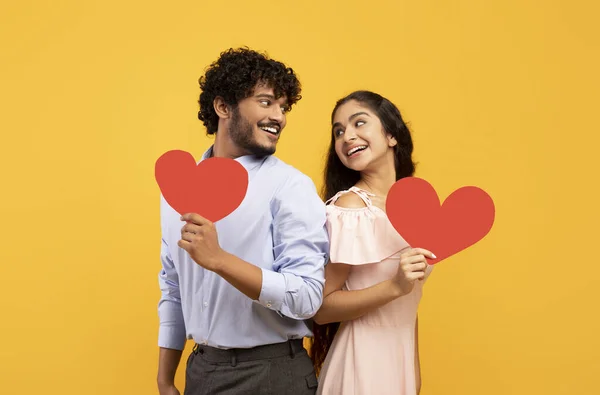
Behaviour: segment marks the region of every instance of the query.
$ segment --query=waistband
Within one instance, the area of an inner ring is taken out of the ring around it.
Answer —
[[[292,358],[298,353],[304,350],[303,339],[295,339],[282,343],[265,345],[247,349],[238,348],[232,349],[219,349],[204,345],[196,344],[193,349],[194,354],[201,354],[206,361],[218,363],[231,363],[233,367],[239,362],[243,362],[257,360],[262,360],[290,355]]]

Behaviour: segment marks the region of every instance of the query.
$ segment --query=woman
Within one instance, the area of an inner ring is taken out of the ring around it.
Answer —
[[[329,395],[414,395],[420,392],[420,374],[417,341],[417,309],[422,293],[423,280],[432,272],[426,259],[435,257],[430,251],[410,247],[394,229],[385,214],[385,199],[390,188],[397,180],[414,174],[412,139],[398,109],[388,100],[373,92],[357,91],[338,101],[332,113],[332,137],[325,173],[324,197],[327,202],[327,224],[331,241],[330,262],[326,267],[326,280],[323,305],[314,318],[314,340],[310,350],[319,380],[318,394]]]

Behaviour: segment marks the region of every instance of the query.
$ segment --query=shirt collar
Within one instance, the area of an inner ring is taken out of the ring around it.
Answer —
[[[254,155],[246,155],[235,158],[234,160],[238,161],[247,171],[255,169],[258,166],[268,157],[266,156],[262,157]],[[214,144],[207,149],[203,155],[201,161],[209,158],[212,156]]]

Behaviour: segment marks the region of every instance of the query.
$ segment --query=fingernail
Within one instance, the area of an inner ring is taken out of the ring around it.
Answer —
[[[433,253],[431,254],[434,259],[438,259],[437,258]]]

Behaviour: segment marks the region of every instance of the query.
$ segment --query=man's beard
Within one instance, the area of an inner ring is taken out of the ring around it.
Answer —
[[[233,142],[240,148],[250,154],[261,157],[271,155],[275,153],[275,145],[271,146],[262,146],[255,141],[253,137],[253,126],[244,118],[240,115],[238,107],[233,110],[233,114],[229,130],[229,135]]]

